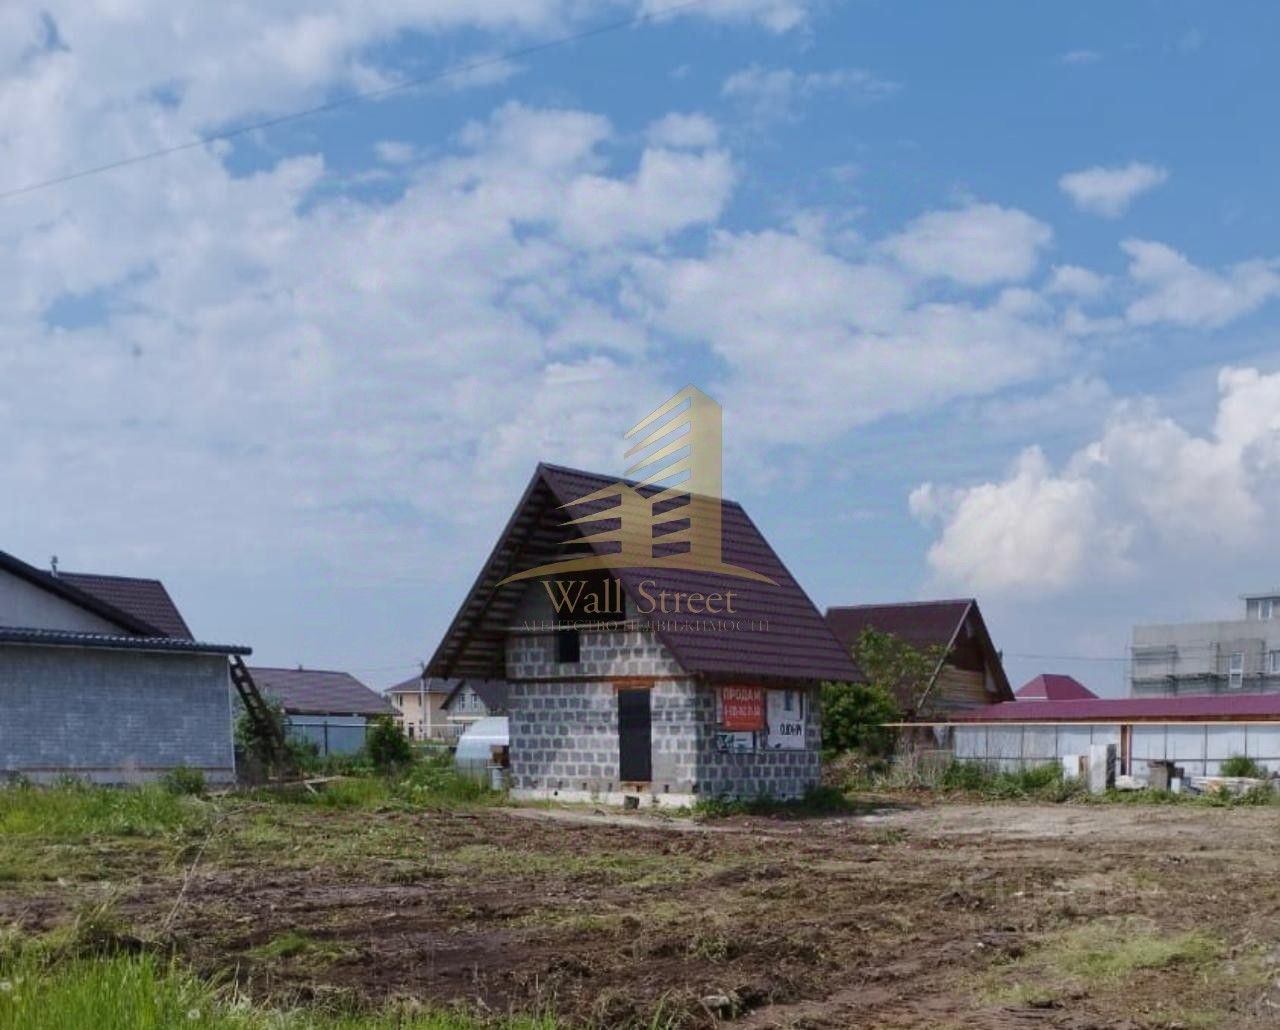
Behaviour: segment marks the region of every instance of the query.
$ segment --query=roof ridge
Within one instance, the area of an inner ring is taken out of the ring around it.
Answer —
[[[870,603],[847,605],[834,605],[828,606],[827,611],[849,611],[866,610],[876,608],[895,608],[950,605],[957,604],[972,604],[976,602],[976,598],[970,597],[944,598],[943,599]]]
[[[539,461],[537,467],[539,471],[543,470],[605,480],[660,492],[667,489],[678,489],[681,484],[676,484],[670,487],[664,487],[657,484],[643,484],[638,480],[628,478],[624,476],[612,475],[547,462]],[[710,498],[719,501],[723,505],[728,505],[742,509],[742,505],[734,499],[722,496]],[[698,494],[696,496],[710,497],[712,495]]]

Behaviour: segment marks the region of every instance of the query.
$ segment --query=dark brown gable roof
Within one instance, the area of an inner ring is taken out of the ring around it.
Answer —
[[[410,679],[387,688],[383,691],[384,695],[421,692],[430,695],[442,694],[447,695],[452,692],[458,681],[428,677],[424,680],[422,676],[416,676]]]
[[[261,693],[280,702],[286,713],[324,715],[395,715],[398,711],[388,702],[348,673],[335,671],[254,667],[249,670]]]
[[[192,639],[191,632],[163,584],[159,580],[77,573],[59,573],[57,578],[155,627],[167,636],[179,639]]]
[[[740,629],[708,630],[705,623],[676,618],[659,621],[654,632],[687,673],[719,677],[774,678],[791,681],[852,680],[861,678],[848,652],[835,640],[827,624],[740,505],[726,500],[722,507],[722,561],[756,571],[775,581],[777,586],[713,573],[665,568],[616,569],[615,573],[626,592],[635,599],[641,581],[653,580],[653,594],[660,590],[710,593],[732,587]],[[575,534],[560,525],[570,516],[559,507],[617,482],[616,478],[540,463],[507,526],[427,668],[432,675],[498,679],[505,675],[503,649],[506,631],[526,588],[524,581],[497,586],[504,577],[565,556],[561,544]],[[609,508],[608,500],[574,509],[573,516]]]
[[[948,650],[959,640],[966,620],[970,620],[977,635],[977,641],[994,676],[1001,700],[1013,700],[1013,693],[1004,670],[1000,654],[995,647],[976,601],[970,598],[868,605],[833,607],[827,610],[826,619],[837,639],[852,652],[862,633],[869,628],[891,634],[917,648],[938,646]]]
[[[0,569],[26,581],[85,610],[89,611],[113,623],[132,634],[149,637],[162,637],[168,635],[159,627],[151,624],[137,615],[115,605],[51,573],[38,569],[0,550]]]

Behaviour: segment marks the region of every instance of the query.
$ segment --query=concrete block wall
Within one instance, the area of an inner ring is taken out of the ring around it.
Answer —
[[[0,775],[19,774],[40,783],[68,775],[103,783],[144,782],[180,764],[201,769],[209,783],[234,782],[234,753],[230,688],[226,658],[214,655],[147,653],[79,648],[0,645]]]
[[[805,707],[805,744],[803,749],[787,750],[758,750],[747,752],[724,752],[716,748],[716,703],[714,686],[700,686],[697,691],[695,720],[699,730],[696,769],[699,794],[703,796],[742,799],[765,797],[781,800],[797,799],[819,784],[821,775],[820,738],[820,711],[816,688],[807,691]]]
[[[680,676],[683,671],[676,660],[652,633],[635,628],[602,630],[580,629],[580,662],[569,664],[556,662],[556,636],[555,632],[513,633],[508,637],[506,665],[507,678],[512,681],[520,680],[641,676]]]

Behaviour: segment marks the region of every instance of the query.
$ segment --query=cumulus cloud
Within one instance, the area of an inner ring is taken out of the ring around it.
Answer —
[[[1079,210],[1109,218],[1117,218],[1125,212],[1136,197],[1164,183],[1168,177],[1168,171],[1161,166],[1140,162],[1132,162],[1126,165],[1113,167],[1097,166],[1061,175],[1059,185]]]
[[[1165,415],[1149,400],[1117,404],[1100,437],[1076,452],[1056,471],[1037,447],[1026,449],[1004,479],[960,487],[924,483],[908,499],[913,515],[941,529],[928,554],[929,564],[939,581],[973,590],[1039,596],[1154,566],[1198,548],[1225,559],[1261,546],[1272,530],[1267,514],[1280,499],[1280,373],[1265,374],[1255,369],[1224,368],[1218,378],[1219,399],[1211,431],[1199,436]]]
[[[796,118],[801,101],[823,93],[836,93],[864,101],[884,99],[899,90],[899,84],[881,78],[866,70],[849,68],[818,72],[801,72],[788,68],[768,69],[757,64],[729,75],[721,87],[722,95],[745,106],[755,121],[763,123]]]
[[[1130,239],[1120,245],[1130,259],[1129,275],[1143,292],[1127,309],[1127,320],[1136,325],[1168,324],[1193,328],[1216,328],[1256,310],[1280,293],[1280,263],[1273,260],[1250,260],[1233,265],[1221,273],[1196,267],[1182,254],[1163,243]]]
[[[1041,374],[1062,356],[1062,340],[1041,300],[1024,290],[1007,290],[985,303],[917,296],[914,278],[872,254],[862,261],[837,254],[818,236],[770,231],[758,233],[717,233],[706,256],[671,259],[647,258],[637,263],[637,300],[655,328],[677,337],[707,342],[729,371],[722,388],[729,408],[751,414],[734,432],[771,442],[818,443],[889,414],[932,407],[958,397],[973,396]]]
[[[930,212],[915,219],[900,233],[884,241],[882,249],[907,269],[921,276],[947,278],[968,286],[981,286],[1025,279],[1035,271],[1041,251],[1052,241],[1052,230],[1045,224],[1024,212],[988,203],[981,203],[954,210]]]
[[[647,131],[647,139],[653,145],[661,147],[681,148],[690,147],[694,148],[715,146],[719,141],[719,131],[714,121],[704,114],[672,112],[650,125]]]
[[[1084,299],[1094,298],[1104,293],[1108,285],[1108,281],[1106,277],[1083,267],[1072,265],[1060,265],[1054,267],[1046,288],[1049,293]]]

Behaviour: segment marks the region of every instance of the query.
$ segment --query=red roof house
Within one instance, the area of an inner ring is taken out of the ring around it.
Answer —
[[[1058,701],[1092,699],[1098,696],[1072,676],[1057,674],[1040,674],[1025,684],[1016,691],[1015,695],[1018,700],[1039,700]]]

